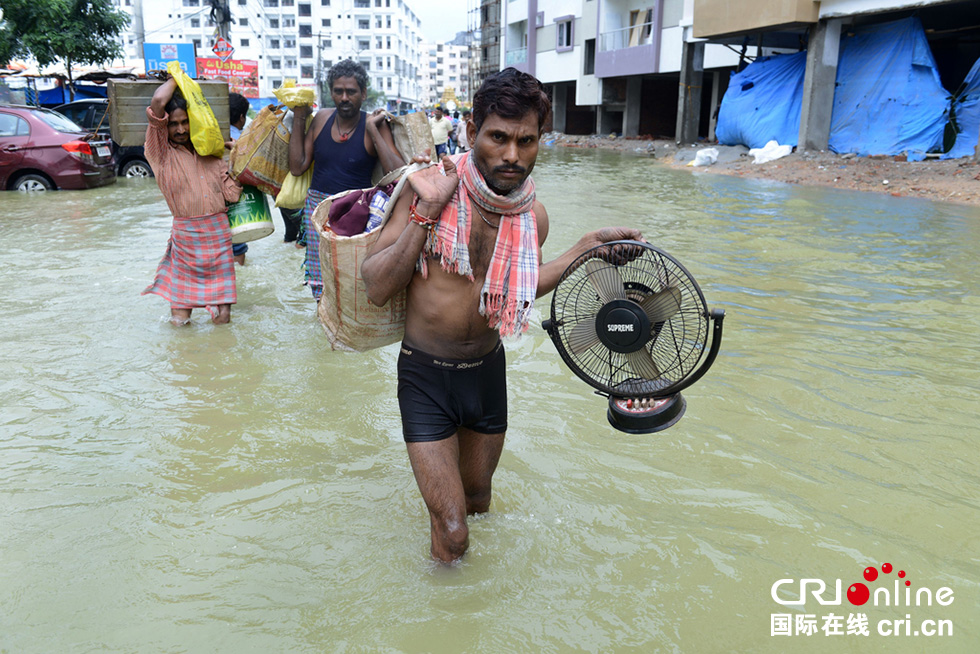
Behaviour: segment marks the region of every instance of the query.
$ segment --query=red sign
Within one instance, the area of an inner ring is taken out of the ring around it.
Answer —
[[[230,58],[234,51],[233,46],[227,40],[222,37],[219,37],[212,48],[212,50],[216,56],[220,58],[222,61],[226,61]]]
[[[253,60],[224,60],[213,58],[197,58],[196,61],[199,78],[226,81],[229,85],[229,91],[239,93],[247,98],[259,98],[258,85],[258,62]]]

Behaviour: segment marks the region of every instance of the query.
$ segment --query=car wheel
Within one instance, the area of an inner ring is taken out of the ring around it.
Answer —
[[[152,176],[151,168],[147,162],[139,160],[135,160],[126,163],[121,170],[121,175],[128,178],[143,178]]]
[[[18,178],[15,183],[13,188],[21,192],[44,192],[53,188],[52,183],[44,176],[36,174],[27,174]]]

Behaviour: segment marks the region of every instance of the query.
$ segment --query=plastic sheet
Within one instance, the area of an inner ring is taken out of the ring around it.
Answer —
[[[795,146],[798,140],[802,101],[802,93],[806,62],[806,51],[797,53],[763,58],[758,59],[740,72],[732,74],[728,88],[721,103],[716,131],[717,140],[724,145],[745,145],[751,148],[762,148],[771,140]]]
[[[857,28],[852,35],[842,37],[829,143],[830,150],[840,153],[853,152],[860,155],[908,154],[909,160],[922,160],[927,152],[941,150],[944,130],[947,123],[950,94],[942,87],[937,68],[920,21],[914,17],[896,21]]]
[[[973,156],[980,139],[980,59],[978,59],[968,73],[960,90],[952,102],[952,110],[958,130],[955,142],[950,151],[941,156],[945,159]]]

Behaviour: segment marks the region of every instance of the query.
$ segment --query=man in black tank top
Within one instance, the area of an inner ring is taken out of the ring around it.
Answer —
[[[290,139],[290,173],[300,176],[313,164],[314,169],[303,217],[306,246],[305,277],[315,299],[319,300],[323,287],[318,254],[319,239],[311,223],[312,213],[318,203],[330,195],[350,189],[371,187],[372,170],[379,160],[385,173],[405,164],[396,148],[382,108],[369,115],[360,110],[366,96],[367,74],[363,66],[351,60],[344,60],[332,67],[328,74],[328,84],[335,107],[317,111],[309,130],[304,130],[311,107],[294,107],[294,126]]]

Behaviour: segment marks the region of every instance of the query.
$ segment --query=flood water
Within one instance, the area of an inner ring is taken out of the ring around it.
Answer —
[[[153,180],[122,180],[107,189],[39,195],[0,194],[0,402],[0,652],[796,652],[975,652],[980,641],[980,461],[977,420],[980,394],[980,270],[977,265],[980,217],[974,208],[677,171],[631,154],[544,150],[534,175],[552,220],[545,258],[559,254],[589,228],[631,224],[685,265],[702,287],[709,305],[727,311],[722,352],[708,375],[685,392],[687,415],[667,432],[638,436],[615,432],[606,422],[604,401],[565,367],[540,325],[551,297],[539,300],[530,333],[508,346],[510,426],[490,513],[471,522],[471,551],[456,569],[440,569],[428,561],[428,521],[402,442],[395,391],[396,345],[362,355],[331,352],[302,279],[300,251],[281,242],[282,232],[251,244],[230,326],[214,327],[198,309],[189,329],[171,326],[165,300],[141,295],[166,247],[171,216]],[[831,604],[780,605],[770,596],[775,582],[793,578],[776,595],[792,602],[804,577],[847,587],[887,561],[895,568],[867,587],[891,589],[901,569],[913,590],[951,588],[954,602],[928,606]],[[924,620],[950,620],[952,636],[881,635],[878,624],[907,617],[916,633]],[[816,634],[778,635],[775,614],[815,618]],[[846,634],[850,614],[866,614],[870,635]],[[843,617],[839,635],[822,630],[828,613]]]

